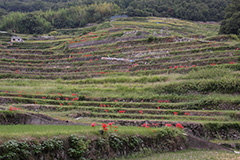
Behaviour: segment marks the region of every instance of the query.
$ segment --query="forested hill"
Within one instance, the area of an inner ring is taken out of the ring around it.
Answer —
[[[224,19],[224,10],[229,5],[231,0],[7,0],[9,1],[0,0],[0,30],[10,30],[15,31],[18,33],[28,33],[32,34],[34,33],[38,34],[47,33],[52,30],[60,28],[73,28],[82,27],[89,23],[100,22],[114,15],[122,15],[122,14],[130,16],[143,16],[172,17],[182,19],[196,21],[220,21]]]
[[[24,12],[31,12],[40,10],[45,11],[50,9],[55,10],[62,8],[68,8],[72,6],[81,5],[88,5],[96,3],[102,3],[104,2],[117,4],[121,9],[121,12],[124,12],[130,16],[157,16],[172,17],[190,20],[199,21],[219,21],[223,19],[224,15],[224,10],[231,0],[7,0],[9,1],[4,0],[0,0],[0,15],[6,14],[10,12],[17,12],[15,11]]]

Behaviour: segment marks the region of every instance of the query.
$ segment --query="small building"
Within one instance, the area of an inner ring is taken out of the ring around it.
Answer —
[[[21,37],[13,36],[11,38],[11,42],[24,42],[24,41]]]
[[[4,31],[0,31],[1,34],[7,34],[9,32]]]

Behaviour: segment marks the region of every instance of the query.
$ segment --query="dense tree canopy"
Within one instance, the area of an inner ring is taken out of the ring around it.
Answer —
[[[232,0],[231,4],[226,8],[225,13],[225,19],[222,21],[220,29],[220,33],[227,34],[235,34],[240,35],[240,0]]]
[[[104,17],[113,15],[118,12],[119,12],[120,8],[116,4],[108,3],[102,3],[98,4],[94,4],[86,6],[79,6],[67,8],[60,9],[56,11],[51,10],[44,12],[40,11],[28,13],[13,12],[6,16],[2,17],[0,24],[0,30],[14,30],[18,33],[31,33],[29,34],[38,33],[36,34],[48,33],[53,28],[72,28],[81,27],[89,23],[100,21],[102,21]]]
[[[122,14],[126,14],[130,16],[148,16],[171,17],[196,21],[220,21],[224,19],[224,10],[231,0],[7,0],[9,1],[0,0],[0,30],[6,30],[13,29],[20,33],[28,33],[32,32],[45,33],[53,28],[69,28],[82,27],[88,23],[101,21],[105,18],[113,15]],[[230,33],[228,32],[238,33],[235,28],[239,27],[238,23],[230,19],[229,20],[229,15],[226,15],[226,20],[224,21],[221,29],[222,33]],[[230,17],[239,18],[239,14],[235,13],[234,16],[230,14],[232,9],[239,10],[236,6],[239,6],[239,0],[233,0],[232,8],[228,6]],[[22,21],[27,18],[30,18],[29,13],[31,13],[35,19],[35,20],[32,26],[26,26]],[[45,29],[43,32],[40,28],[32,29],[30,28],[41,26]],[[229,26],[230,22],[233,26]]]

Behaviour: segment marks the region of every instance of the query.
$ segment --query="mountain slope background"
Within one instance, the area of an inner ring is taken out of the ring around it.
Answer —
[[[35,1],[29,0],[20,0],[22,1],[12,0],[6,1],[0,0],[0,15],[1,19],[0,24],[0,30],[9,30],[14,31],[17,33],[28,33],[32,34],[33,32],[39,34],[47,33],[52,30],[62,28],[75,28],[82,27],[89,23],[101,22],[115,15],[122,15],[146,17],[146,16],[169,17],[195,21],[220,21],[224,19],[224,9],[230,4],[230,0],[183,0],[185,1],[177,0],[139,0],[141,1],[133,0],[93,0],[89,1],[85,0],[63,0],[59,1],[55,0],[48,1],[44,0],[39,0]],[[29,20],[35,22],[31,24],[27,24]]]

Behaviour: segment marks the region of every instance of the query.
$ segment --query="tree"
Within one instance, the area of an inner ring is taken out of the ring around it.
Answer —
[[[50,23],[45,20],[45,19],[33,14],[28,14],[22,19],[21,20],[19,26],[21,26],[20,29],[20,33],[32,34],[36,33],[37,34],[47,33],[51,30],[51,26]]]
[[[240,35],[240,0],[232,0],[232,1],[228,7],[226,8],[225,13],[225,19],[221,22],[220,33],[223,34],[235,34]]]

